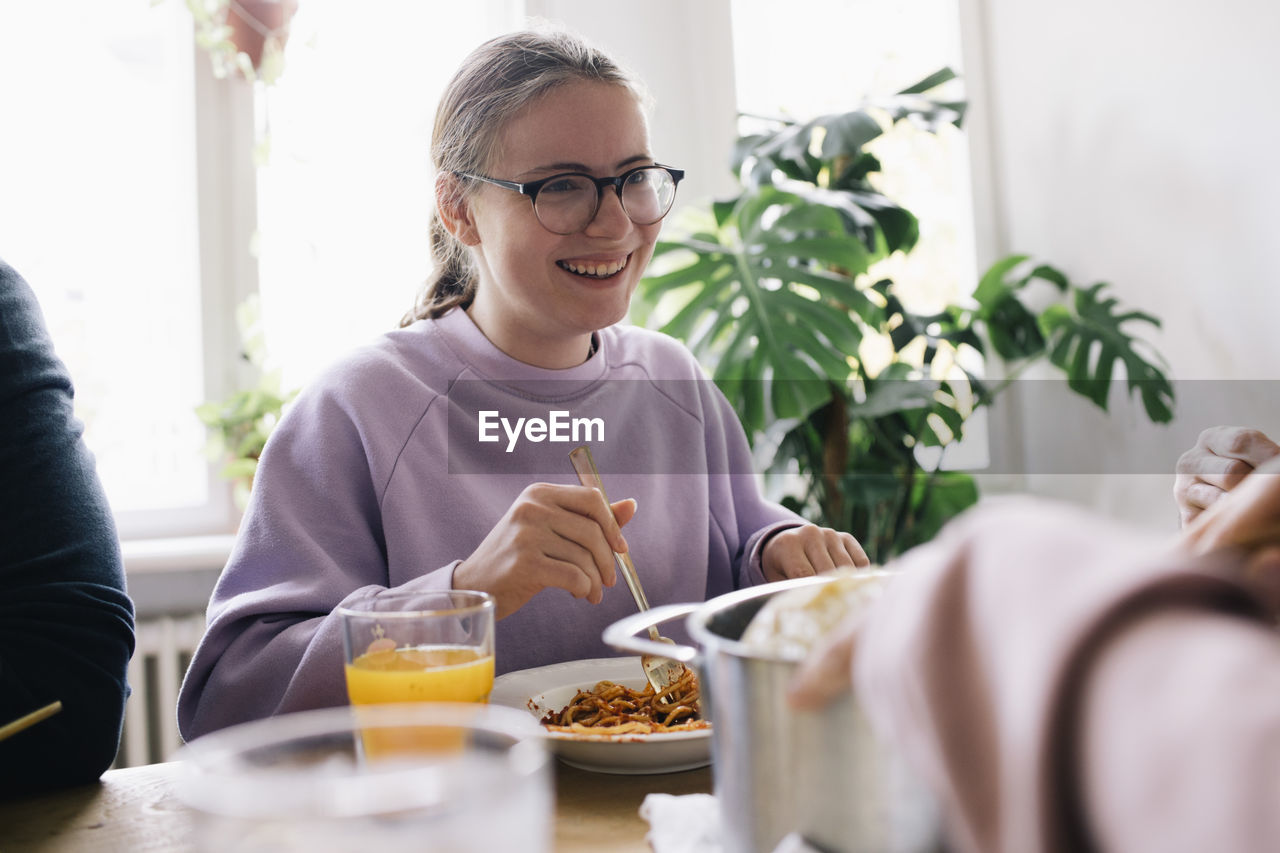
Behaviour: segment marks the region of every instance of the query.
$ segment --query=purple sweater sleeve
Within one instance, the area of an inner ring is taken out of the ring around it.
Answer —
[[[237,543],[213,593],[208,610],[208,628],[184,680],[178,703],[178,724],[186,739],[239,722],[297,710],[346,704],[341,623],[335,608],[375,596],[390,586],[381,519],[376,455],[364,453],[370,442],[360,432],[360,420],[349,407],[359,405],[329,392],[301,397],[268,441]],[[409,589],[450,589],[455,561],[430,570],[401,587]]]
[[[708,419],[709,431],[713,430],[716,437],[708,436],[708,445],[722,443],[729,473],[731,499],[722,503],[735,508],[735,516],[731,522],[744,537],[739,560],[737,589],[765,582],[762,564],[763,547],[772,534],[805,524],[804,519],[776,503],[763,499],[757,477],[753,472],[751,452],[742,426],[730,404],[711,381],[705,383],[715,396],[717,417]]]
[[[856,688],[881,733],[898,746],[938,794],[955,850],[1019,853],[1097,849],[1247,849],[1208,841],[1238,836],[1243,827],[1271,826],[1275,763],[1250,764],[1249,738],[1272,744],[1280,715],[1280,690],[1257,689],[1250,672],[1268,685],[1279,670],[1280,650],[1261,621],[1257,602],[1231,578],[1229,561],[1197,559],[1171,549],[1167,540],[1125,529],[1079,510],[1029,500],[977,509],[954,523],[934,542],[912,551],[897,563],[900,573],[867,621],[854,664]],[[1192,633],[1174,643],[1172,624],[1185,624]],[[1194,721],[1213,720],[1212,733]],[[1192,650],[1190,636],[1205,642]]]

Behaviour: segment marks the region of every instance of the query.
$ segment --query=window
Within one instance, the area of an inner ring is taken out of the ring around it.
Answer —
[[[434,104],[449,75],[470,47],[519,23],[513,0],[460,5],[312,0],[301,3],[286,54],[285,74],[271,90],[236,78],[213,79],[208,58],[194,47],[191,18],[182,0],[68,0],[6,7],[0,33],[0,76],[23,84],[0,87],[6,130],[0,143],[0,255],[30,282],[40,299],[58,350],[76,382],[78,411],[124,539],[230,531],[236,521],[228,487],[205,452],[207,434],[192,410],[206,399],[221,398],[249,379],[240,365],[235,310],[247,294],[261,290],[268,344],[291,385],[301,384],[338,355],[396,325],[428,270],[427,221],[432,202],[427,148]],[[254,169],[255,142],[272,149],[265,166]]]
[[[7,126],[0,143],[0,255],[23,275],[38,293],[57,349],[75,381],[77,410],[123,532],[147,535],[176,528],[208,530],[229,524],[229,506],[204,454],[205,434],[191,411],[206,394],[198,223],[194,60],[190,19],[180,2],[153,7],[149,0],[68,0],[58,3],[9,4],[0,33],[0,112]]]
[[[959,12],[957,0],[791,0],[782,15],[777,4],[766,0],[732,0],[735,65],[739,111],[747,115],[804,119],[854,109],[863,97],[895,93],[945,66],[961,73]],[[884,260],[877,271],[901,283],[912,299],[912,307],[926,312],[968,293],[975,284],[972,215],[970,211],[968,154],[963,132],[947,126],[936,137],[899,126],[872,144],[885,166],[879,188],[920,217],[921,238],[907,265],[901,255]]]

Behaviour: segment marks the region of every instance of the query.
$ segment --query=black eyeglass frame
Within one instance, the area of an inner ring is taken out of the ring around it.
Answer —
[[[570,177],[583,177],[595,184],[597,191],[597,198],[594,210],[581,227],[572,233],[579,233],[588,226],[598,213],[605,187],[613,186],[621,204],[622,198],[622,189],[626,180],[638,172],[650,169],[663,169],[673,178],[673,188],[677,189],[685,174],[684,170],[678,169],[661,164],[655,163],[632,168],[617,176],[598,178],[582,172],[565,172],[534,181],[523,183],[503,180],[466,172],[454,172],[458,177],[475,180],[491,184],[520,193],[529,197],[536,217],[536,197],[543,187],[555,181]],[[670,207],[659,217],[649,222],[631,221],[638,225],[650,225],[660,221],[671,211]],[[539,223],[547,227],[539,218]]]

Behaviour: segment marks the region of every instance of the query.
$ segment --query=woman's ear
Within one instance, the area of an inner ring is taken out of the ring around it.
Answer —
[[[435,186],[437,208],[443,225],[455,239],[467,246],[477,245],[480,241],[470,206],[462,191],[461,179],[454,175],[445,173],[437,176]]]

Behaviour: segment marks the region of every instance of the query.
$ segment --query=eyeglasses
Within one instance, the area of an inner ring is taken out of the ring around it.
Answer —
[[[575,234],[585,229],[596,216],[606,187],[613,187],[626,214],[637,225],[649,225],[660,221],[672,208],[678,183],[684,176],[684,171],[660,165],[652,165],[631,169],[618,176],[597,178],[581,173],[562,173],[540,180],[524,183],[500,180],[470,173],[456,173],[459,177],[481,181],[521,193],[530,197],[536,218],[549,231],[562,235]]]

